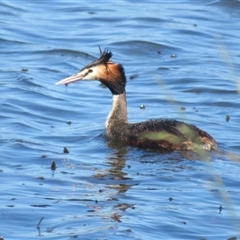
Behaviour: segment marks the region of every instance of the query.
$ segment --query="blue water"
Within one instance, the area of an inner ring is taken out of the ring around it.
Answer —
[[[136,2],[130,1],[105,2],[73,1],[4,1],[0,2],[0,97],[1,111],[0,142],[1,146],[0,159],[0,234],[5,240],[34,239],[139,239],[240,239],[240,198],[239,185],[240,167],[239,163],[240,149],[239,127],[240,85],[240,41],[240,0],[196,1],[185,0]],[[111,104],[111,93],[96,82],[80,82],[67,87],[53,85],[58,81],[74,73],[99,56],[98,46],[110,49],[113,53],[113,61],[123,63],[128,80],[127,90],[129,121],[134,122],[162,117],[179,119],[194,124],[210,133],[217,141],[221,153],[210,153],[208,162],[191,153],[162,154],[133,148],[112,146],[104,138],[104,123]],[[50,168],[53,162],[57,165],[56,171]],[[62,153],[65,146],[70,153]],[[228,122],[225,115],[230,117]]]

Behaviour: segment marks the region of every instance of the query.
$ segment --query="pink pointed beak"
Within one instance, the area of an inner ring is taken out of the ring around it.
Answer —
[[[82,80],[84,77],[84,75],[79,73],[78,73],[76,74],[75,74],[71,76],[59,81],[60,82],[55,83],[55,85],[65,84],[66,85],[70,83],[71,83]]]

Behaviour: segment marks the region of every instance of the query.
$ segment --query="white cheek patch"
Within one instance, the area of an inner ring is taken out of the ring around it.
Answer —
[[[99,80],[105,77],[107,77],[107,75],[106,70],[104,65],[98,65],[94,66],[90,66],[83,70],[82,70],[81,74],[84,75],[83,81],[84,80]]]

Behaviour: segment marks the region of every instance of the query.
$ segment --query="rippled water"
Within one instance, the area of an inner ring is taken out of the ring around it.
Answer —
[[[1,154],[0,174],[1,180],[0,211],[0,235],[6,239],[201,239],[239,239],[240,194],[239,189],[239,163],[233,159],[240,155],[239,116],[240,32],[240,2],[236,0],[166,1],[140,3],[129,1],[106,2],[70,1],[55,0],[50,2],[34,1],[4,1],[0,2],[0,85],[1,121],[0,132]],[[104,137],[104,123],[111,104],[110,92],[95,82],[81,82],[66,87],[53,85],[59,80],[76,72],[85,65],[99,56],[98,46],[110,48],[113,53],[113,61],[120,62],[124,65],[128,80],[127,86],[129,117],[131,122],[162,117],[180,119],[201,127],[215,137],[220,150],[228,154],[210,153],[211,162],[203,161],[191,153],[181,153],[163,154],[131,148],[113,146],[107,143]],[[56,163],[56,170],[51,169],[52,162]],[[70,153],[62,153],[65,146]],[[142,103],[146,108],[140,110]]]

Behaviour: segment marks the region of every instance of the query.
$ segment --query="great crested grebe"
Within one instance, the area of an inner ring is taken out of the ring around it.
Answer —
[[[98,80],[112,91],[112,107],[105,124],[107,137],[111,139],[118,140],[132,146],[148,149],[167,150],[192,150],[203,149],[207,150],[216,149],[217,147],[216,143],[213,137],[206,132],[193,125],[184,123],[180,121],[167,119],[151,120],[138,123],[129,123],[127,116],[126,91],[125,92],[126,80],[124,69],[121,64],[111,62],[110,59],[112,55],[111,51],[106,50],[102,52],[100,49],[100,58],[82,68],[79,72],[56,83],[56,85],[63,84],[67,85],[67,84],[82,80]]]

